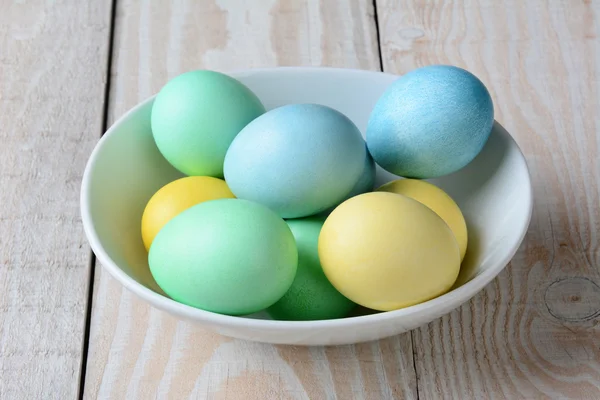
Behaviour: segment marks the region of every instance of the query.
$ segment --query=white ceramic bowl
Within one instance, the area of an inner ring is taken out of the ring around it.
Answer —
[[[300,322],[269,320],[261,314],[245,317],[233,317],[208,312],[178,303],[165,296],[150,275],[145,251],[140,234],[140,221],[145,204],[158,188],[182,175],[169,165],[157,150],[151,134],[150,115],[153,97],[128,112],[109,129],[94,149],[84,173],[81,196],[81,210],[85,231],[92,248],[104,268],[127,288],[156,308],[195,322],[224,335],[263,342],[302,345],[326,345],[356,343],[378,339],[408,331],[442,316],[471,298],[495,277],[507,264],[516,252],[527,230],[532,210],[532,191],[526,161],[514,139],[497,123],[485,148],[473,162],[457,173],[432,181],[448,192],[463,210],[469,229],[468,251],[455,287],[448,293],[424,303],[395,311],[331,320]],[[364,133],[370,113],[379,96],[397,76],[377,72],[324,68],[275,68],[239,72],[231,74],[255,92],[268,109],[291,103],[313,102],[333,107],[348,116]],[[379,168],[376,185],[397,178]]]

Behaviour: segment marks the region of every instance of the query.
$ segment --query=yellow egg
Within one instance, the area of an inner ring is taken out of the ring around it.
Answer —
[[[318,247],[320,260],[325,274],[335,288],[352,301],[368,308],[383,311],[393,310],[416,304],[436,297],[449,290],[457,278],[460,266],[460,254],[458,245],[452,232],[445,222],[428,207],[406,196],[383,192],[372,192],[353,197],[337,207],[326,220],[320,234]]]
[[[422,180],[412,179],[401,179],[385,184],[376,190],[381,191],[390,192],[407,196],[427,206],[442,218],[450,228],[454,234],[459,245],[461,260],[462,261],[465,255],[467,247],[467,226],[463,215],[459,207],[450,196],[441,189],[430,183]]]
[[[197,204],[210,200],[235,197],[224,180],[216,178],[204,176],[191,176],[178,179],[164,186],[155,193],[147,204],[142,217],[141,229],[143,242],[148,251],[156,235],[164,225],[181,212]]]

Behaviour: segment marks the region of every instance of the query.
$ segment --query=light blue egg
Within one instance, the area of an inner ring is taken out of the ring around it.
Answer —
[[[467,165],[479,154],[489,137],[494,119],[493,103],[488,91],[482,82],[470,72],[453,66],[436,65],[421,68],[411,71],[391,84],[378,101],[371,114],[366,133],[368,148],[376,162],[384,169],[397,175],[414,178],[430,178],[442,176],[456,171]]]
[[[329,107],[313,104],[292,104],[273,109],[252,121],[238,134],[227,151],[224,164],[224,176],[231,190],[238,198],[250,200],[263,204],[285,218],[298,218],[318,213],[340,202],[354,187],[363,172],[366,149],[365,143],[357,127],[343,114]]]
[[[361,175],[349,193],[339,202],[333,206],[323,211],[320,215],[328,216],[338,205],[351,198],[364,193],[373,191],[375,183],[376,171],[376,165],[368,150],[365,153],[363,168]]]
[[[372,191],[374,187],[376,174],[376,165],[371,155],[367,149],[365,152],[365,157],[363,163],[363,169],[361,174],[358,180],[353,187],[350,192],[346,197],[346,199],[356,196],[360,194]]]

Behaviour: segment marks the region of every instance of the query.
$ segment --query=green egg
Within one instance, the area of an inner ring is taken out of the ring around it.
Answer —
[[[204,310],[231,315],[241,315],[253,313],[269,307],[282,297],[291,286],[297,270],[298,254],[293,234],[283,219],[262,205],[241,199],[219,199],[201,203],[184,211],[171,220],[159,231],[149,250],[149,264],[151,273],[162,290],[174,300]]]
[[[160,91],[154,100],[151,116],[151,127],[155,141],[160,152],[175,168],[187,175],[194,176],[210,176],[222,178],[224,158],[229,146],[237,134],[251,121],[265,112],[265,108],[253,92],[237,80],[224,74],[207,70],[195,70],[180,75],[169,81]]]
[[[318,253],[318,238],[325,219],[321,217],[311,217],[302,219],[292,219],[286,221],[294,236],[298,250],[298,266],[295,278],[290,288],[282,298],[269,308],[267,312],[272,318],[280,320],[318,320],[340,318],[345,317],[356,305],[336,290],[325,276],[320,263]]]

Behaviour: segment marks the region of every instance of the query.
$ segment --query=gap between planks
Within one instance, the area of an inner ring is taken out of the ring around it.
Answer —
[[[90,250],[89,276],[88,280],[87,297],[84,330],[83,334],[79,383],[77,395],[78,399],[82,400],[84,395],[88,356],[91,324],[93,302],[94,284],[94,280],[97,260],[95,254]],[[107,62],[105,67],[106,75],[106,81],[103,94],[102,129],[99,136],[102,137],[108,128],[109,96],[110,96],[111,74],[114,40],[117,0],[111,0],[109,26],[107,38],[108,43],[107,58]]]

